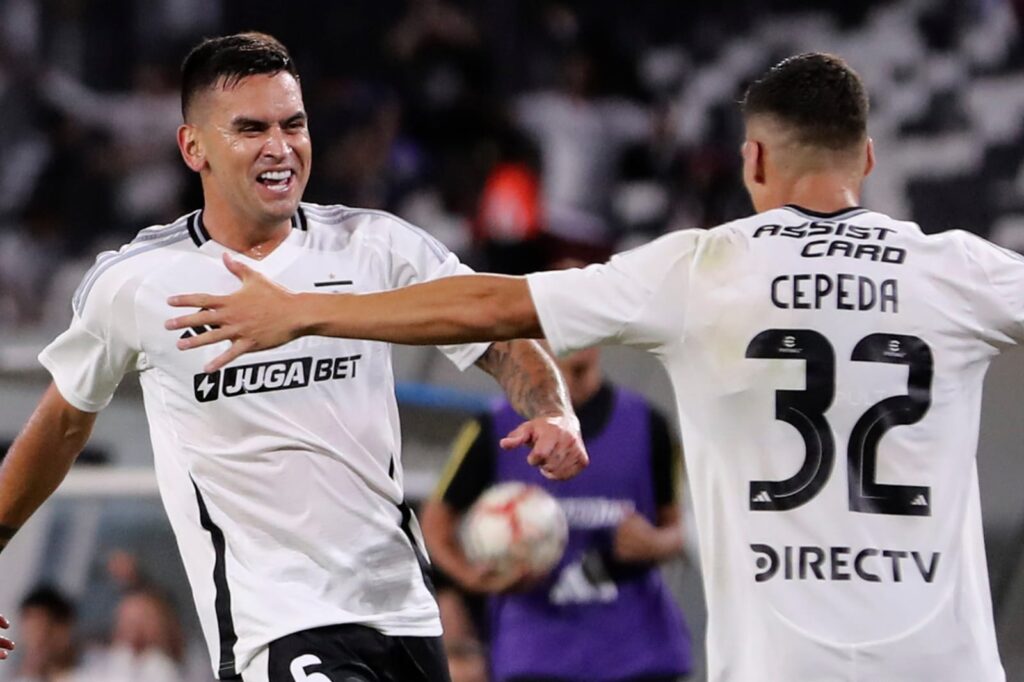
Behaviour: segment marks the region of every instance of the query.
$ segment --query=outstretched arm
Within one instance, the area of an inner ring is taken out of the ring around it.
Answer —
[[[91,433],[96,414],[79,410],[68,403],[52,383],[23,430],[15,440],[0,467],[0,552],[20,527],[50,495],[65,477],[74,461],[85,445]]]
[[[566,388],[557,368],[537,342],[521,339],[493,343],[475,364],[495,377],[504,390],[512,407],[527,420],[501,440],[501,447],[510,449],[525,445],[533,446],[527,461],[548,478],[563,479],[574,476],[588,464],[588,457],[583,444],[579,424],[571,405]]]
[[[46,392],[23,430],[14,442],[0,466],[0,552],[4,548],[20,527],[50,495],[64,478],[75,459],[84,447],[94,424],[96,414],[79,410],[68,403],[52,384]],[[8,639],[0,637],[0,660],[4,660],[15,645]],[[0,615],[0,628],[8,628],[8,621]]]
[[[209,326],[217,328],[178,342],[179,349],[188,349],[228,340],[232,346],[206,366],[206,372],[215,371],[243,353],[275,347],[300,336],[315,335],[366,339],[413,345],[435,345],[541,337],[542,331],[525,278],[493,275],[472,275],[449,277],[386,292],[356,295],[302,293],[290,292],[225,254],[224,263],[242,282],[241,289],[229,295],[188,294],[171,297],[168,302],[175,307],[200,308],[199,312],[168,320],[167,329]]]

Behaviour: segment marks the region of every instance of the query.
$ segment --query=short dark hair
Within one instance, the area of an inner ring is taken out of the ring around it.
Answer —
[[[71,600],[56,588],[48,585],[42,585],[36,587],[23,598],[20,605],[22,611],[32,608],[43,609],[55,621],[61,623],[71,623],[75,617],[75,607]]]
[[[187,121],[189,110],[197,94],[216,85],[232,87],[247,77],[259,74],[274,74],[284,71],[299,79],[297,68],[286,47],[274,37],[261,32],[247,32],[205,39],[190,51],[182,65],[181,103],[183,116]]]
[[[747,118],[759,115],[772,116],[795,131],[801,143],[833,150],[847,149],[864,140],[867,133],[868,98],[863,82],[857,73],[840,57],[825,53],[806,53],[787,58],[773,67],[749,86],[742,102],[743,115]]]

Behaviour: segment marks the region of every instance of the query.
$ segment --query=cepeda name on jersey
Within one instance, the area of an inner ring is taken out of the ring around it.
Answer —
[[[361,354],[355,355],[314,359],[310,356],[224,368],[212,373],[199,373],[194,376],[194,389],[196,400],[202,403],[214,401],[221,397],[232,397],[243,395],[307,387],[312,382],[355,378]]]
[[[820,309],[826,305],[838,310],[861,311],[875,310],[896,313],[899,307],[898,280],[890,278],[879,282],[866,276],[847,273],[824,274],[820,273],[781,274],[771,281],[770,299],[775,307],[783,309]]]
[[[751,549],[755,554],[756,582],[765,582],[774,578],[789,580],[844,581],[858,580],[869,582],[900,582],[918,576],[927,584],[934,581],[941,553],[931,552],[926,561],[926,553],[913,550],[899,550],[875,548],[854,549],[846,546],[821,547],[817,546],[785,546],[780,550],[766,544],[750,544]]]

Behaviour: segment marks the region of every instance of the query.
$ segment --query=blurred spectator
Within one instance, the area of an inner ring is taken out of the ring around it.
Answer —
[[[673,682],[689,672],[692,665],[689,631],[656,565],[682,553],[682,521],[678,497],[679,453],[673,446],[665,418],[638,395],[605,382],[599,364],[599,349],[593,348],[558,359],[591,457],[591,466],[571,480],[553,483],[520,460],[498,453],[497,438],[519,424],[519,417],[504,403],[469,424],[460,435],[439,491],[423,506],[422,529],[435,566],[468,592],[489,594],[487,626],[491,672],[497,682]],[[527,585],[520,582],[523,574],[501,575],[467,561],[456,534],[461,518],[485,489],[504,481],[521,481],[541,486],[558,499],[569,520],[569,539],[564,556],[548,576],[529,576]],[[456,631],[466,629],[453,617]]]
[[[548,231],[560,239],[592,246],[610,247],[615,239],[610,203],[621,155],[626,147],[643,139],[652,132],[651,114],[635,102],[601,93],[597,67],[591,54],[582,49],[575,49],[564,56],[560,66],[560,81],[557,88],[538,91],[521,96],[514,105],[515,120],[537,143],[541,154],[543,198]]]
[[[452,587],[440,587],[437,593],[437,598],[443,630],[443,641],[448,656],[449,670],[453,682],[488,682],[487,661],[485,650],[468,608],[459,590]]]
[[[132,68],[132,89],[123,92],[101,93],[92,90],[66,72],[51,69],[42,78],[41,91],[51,105],[80,125],[109,135],[108,162],[116,179],[115,204],[117,225],[132,228],[162,222],[182,212],[181,199],[185,179],[178,156],[174,132],[181,122],[180,101],[175,77],[166,66],[156,61],[139,61]]]
[[[406,11],[386,38],[390,53],[395,62],[395,77],[403,92],[409,130],[435,152],[446,152],[453,147],[464,145],[467,136],[474,137],[481,124],[484,93],[488,85],[487,63],[479,31],[473,15],[448,0],[410,0]]]
[[[86,659],[83,670],[73,682],[183,682],[182,665],[184,654],[184,639],[176,611],[166,595],[153,587],[138,587],[124,594],[116,611],[114,627],[108,649],[94,652]]]
[[[22,223],[7,224],[0,232],[0,322],[0,327],[17,328],[36,323],[44,309],[41,303],[45,300],[54,270],[54,260],[63,254],[65,240],[60,233],[61,225],[56,205],[35,201],[24,211]]]
[[[477,236],[485,252],[486,264],[485,269],[495,272],[520,275],[538,270],[543,263],[543,255],[541,251],[542,217],[539,193],[539,180],[536,173],[526,164],[509,162],[499,164],[494,168],[484,184],[477,221]]]
[[[474,225],[474,238],[483,256],[482,269],[498,273],[521,275],[541,269],[547,260],[545,218],[541,197],[539,170],[540,161],[532,144],[520,134],[510,131],[504,135],[500,147],[500,158],[485,179],[479,198]]]
[[[494,100],[495,83],[487,44],[483,38],[474,4],[449,0],[413,0],[405,4],[405,11],[387,35],[386,46],[391,70],[389,81],[397,87],[401,100],[403,129],[408,137],[417,142],[423,168],[423,183],[407,196],[399,197],[398,207],[407,202],[419,215],[410,217],[458,253],[470,240],[469,224],[486,169],[487,146],[497,121],[500,104]],[[437,223],[423,219],[431,214],[436,215]]]
[[[180,625],[176,611],[170,600],[163,592],[151,587],[137,587],[126,593],[118,607],[111,641],[114,647],[123,647],[137,656],[154,653],[175,664],[180,663],[183,656],[184,644]]]
[[[17,655],[18,665],[14,682],[56,682],[65,680],[70,675],[76,658],[73,637],[75,618],[75,608],[71,601],[58,590],[47,586],[34,588],[23,600],[20,606],[20,617]]]

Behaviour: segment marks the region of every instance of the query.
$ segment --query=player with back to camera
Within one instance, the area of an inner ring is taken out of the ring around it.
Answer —
[[[139,371],[162,498],[177,538],[218,678],[273,682],[315,679],[436,682],[447,679],[437,607],[426,575],[422,541],[403,492],[403,468],[390,348],[383,343],[311,338],[208,374],[202,369],[217,353],[182,354],[175,343],[203,329],[169,332],[163,322],[172,312],[165,299],[187,286],[230,292],[236,283],[219,261],[228,252],[285,286],[313,291],[376,291],[468,271],[451,252],[422,231],[384,212],[299,203],[310,172],[311,145],[297,71],[285,47],[268,35],[247,33],[202,41],[183,64],[183,116],[177,139],[185,162],[202,180],[205,207],[169,225],[145,229],[122,250],[101,255],[75,294],[71,327],[39,355],[55,380],[0,467],[0,547],[60,483],[124,374]],[[449,346],[442,349],[460,369],[475,363],[494,375],[527,421],[510,434],[506,446],[533,445],[529,460],[550,478],[568,478],[587,464],[577,422],[555,366],[534,341]],[[0,659],[12,647],[0,640]]]
[[[785,59],[750,85],[744,99],[743,180],[758,213],[708,230],[681,230],[591,268],[512,277],[452,278],[379,295],[334,298],[280,290],[233,262],[228,265],[243,279],[241,290],[226,298],[194,294],[174,303],[212,310],[185,315],[170,327],[217,323],[222,328],[181,344],[185,348],[227,339],[234,343],[217,362],[309,333],[407,343],[455,342],[545,335],[558,353],[607,342],[642,348],[663,362],[675,390],[696,516],[708,610],[707,655],[711,682],[765,680],[947,682],[996,682],[1006,679],[997,651],[985,558],[975,462],[984,374],[995,354],[1024,341],[1024,259],[963,230],[927,235],[916,225],[859,206],[862,183],[874,164],[865,88],[858,75],[837,57],[813,52]]]

